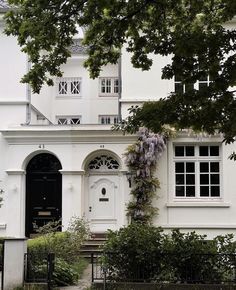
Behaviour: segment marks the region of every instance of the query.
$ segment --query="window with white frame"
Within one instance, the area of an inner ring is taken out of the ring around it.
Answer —
[[[57,95],[60,96],[81,96],[81,78],[77,77],[65,77],[61,78],[58,78],[57,81],[56,86],[57,84]]]
[[[99,123],[102,124],[117,124],[119,122],[119,118],[118,115],[100,115],[99,118]]]
[[[221,196],[220,175],[220,168],[221,164],[220,159],[220,145],[174,145],[174,160],[175,182],[175,198],[218,198]]]
[[[116,77],[103,77],[99,78],[99,95],[104,96],[118,96],[119,90],[119,79]]]
[[[195,83],[183,83],[180,76],[175,76],[174,82],[175,88],[175,92],[178,93],[185,93],[190,91],[194,89],[197,90],[201,90],[209,86],[211,80],[209,75],[205,74],[206,75],[202,75],[200,79]]]
[[[57,119],[57,123],[60,125],[75,125],[80,124],[81,120],[81,116],[58,116]]]

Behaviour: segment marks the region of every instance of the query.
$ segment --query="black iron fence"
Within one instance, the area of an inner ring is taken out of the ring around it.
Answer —
[[[53,278],[52,280],[53,275],[55,259],[55,257],[54,253],[42,253],[39,255],[35,255],[30,253],[26,253],[28,254],[25,254],[25,276],[24,278],[25,282],[32,283],[47,283],[48,285],[48,289],[50,289],[53,283]]]
[[[121,282],[128,282],[163,283],[215,284],[236,283],[236,254],[191,254],[185,253],[184,255],[180,255],[177,253],[164,253],[149,257],[143,257],[143,259],[138,259],[134,256],[126,257],[122,256],[118,253],[104,253],[101,257],[94,254],[91,255],[92,269],[92,282],[100,281]]]

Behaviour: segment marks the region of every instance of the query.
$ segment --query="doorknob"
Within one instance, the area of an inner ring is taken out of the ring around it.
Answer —
[[[93,211],[92,210],[92,207],[90,205],[89,207],[89,212]]]

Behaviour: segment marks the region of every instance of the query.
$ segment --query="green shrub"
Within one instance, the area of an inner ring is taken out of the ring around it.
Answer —
[[[123,280],[138,280],[147,281],[151,280],[158,281],[186,282],[192,280],[198,282],[205,281],[224,281],[233,277],[233,270],[235,262],[236,245],[232,235],[219,236],[211,241],[207,241],[205,235],[199,235],[194,232],[188,233],[182,233],[178,230],[173,230],[171,234],[165,234],[162,229],[139,223],[132,223],[131,225],[114,232],[110,231],[108,235],[108,240],[104,247],[104,254],[102,258],[103,266],[109,268],[108,277],[116,281]]]
[[[89,235],[89,231],[87,223],[82,219],[75,217],[73,217],[66,232],[58,232],[58,227],[61,226],[60,222],[52,222],[47,224],[39,230],[40,236],[37,237],[28,241],[29,267],[31,277],[46,277],[47,273],[46,267],[47,263],[46,261],[48,253],[54,253],[56,258],[55,261],[55,267],[53,275],[56,285],[60,286],[73,284],[78,278],[79,269],[81,273],[85,266],[81,259],[79,259],[79,251],[81,246],[85,239],[87,239]]]
[[[57,258],[55,261],[55,267],[53,273],[53,281],[56,286],[63,286],[72,285],[76,283],[79,277],[78,278],[78,273],[65,261],[63,259]]]

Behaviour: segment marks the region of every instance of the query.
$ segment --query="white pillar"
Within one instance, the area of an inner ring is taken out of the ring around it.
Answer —
[[[26,239],[6,239],[4,242],[4,256],[3,277],[3,284],[4,290],[12,289],[16,287],[17,286],[22,286],[24,281],[24,254],[26,253],[27,249]]]
[[[81,218],[82,218],[83,214],[82,194],[83,190],[83,179],[84,171],[82,170],[78,171],[64,170],[60,170],[60,171],[62,175],[62,220],[63,230],[67,230],[66,229],[70,220],[72,216],[77,216]]]

